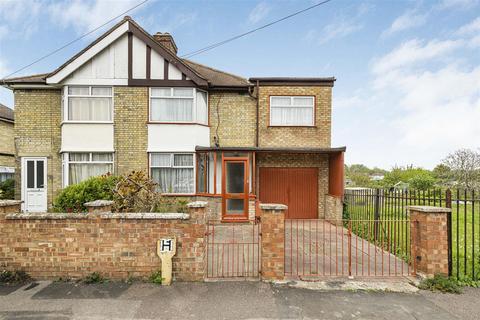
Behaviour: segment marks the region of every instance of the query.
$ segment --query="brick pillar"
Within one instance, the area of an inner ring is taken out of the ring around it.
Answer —
[[[208,203],[205,201],[195,201],[187,204],[188,212],[190,215],[190,219],[196,222],[197,223],[204,224],[206,221],[206,208]]]
[[[0,200],[0,216],[4,216],[5,214],[12,213],[17,213],[21,212],[21,203],[24,201],[16,200]]]
[[[448,240],[447,215],[451,214],[451,209],[447,208],[427,206],[409,206],[411,225],[411,252],[412,256],[415,260],[417,271],[423,273],[428,277],[432,277],[436,274],[440,274],[448,276]]]
[[[285,235],[284,231],[285,227],[285,212],[288,206],[281,204],[260,204],[261,216],[261,230],[262,234],[261,241],[261,252],[262,280],[284,280],[284,259],[285,255],[284,246],[285,245],[284,240]]]
[[[90,202],[84,203],[84,206],[87,207],[88,213],[108,213],[112,211],[112,206],[114,203],[114,201],[106,200],[96,200]]]

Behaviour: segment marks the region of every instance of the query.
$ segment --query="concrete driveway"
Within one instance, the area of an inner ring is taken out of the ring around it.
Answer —
[[[369,319],[386,319],[390,320],[415,319],[475,319],[480,312],[479,300],[480,290],[469,290],[464,295],[452,295],[425,293],[409,294],[372,292],[318,291],[257,282],[176,283],[171,288],[141,283],[136,284],[110,283],[95,285],[82,285],[70,283],[60,283],[41,282],[36,286],[26,286],[15,288],[0,287],[0,319],[131,319]]]

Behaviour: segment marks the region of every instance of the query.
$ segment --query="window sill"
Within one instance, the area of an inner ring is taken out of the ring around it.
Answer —
[[[207,124],[205,124],[193,122],[172,122],[154,121],[148,121],[147,124],[161,124],[178,125],[198,125],[207,127],[211,127]]]
[[[196,196],[196,194],[194,193],[161,193],[162,196],[173,197],[177,196],[180,197],[189,197]]]
[[[317,126],[315,125],[269,125],[266,127],[271,128],[317,128]]]
[[[62,124],[60,125],[67,124],[114,124],[114,122],[112,121],[64,121],[60,123]]]

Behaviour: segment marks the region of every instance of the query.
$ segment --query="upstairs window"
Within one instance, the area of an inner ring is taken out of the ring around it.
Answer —
[[[270,126],[314,126],[314,102],[315,100],[313,96],[270,96]]]
[[[111,87],[72,86],[69,86],[66,90],[67,107],[66,116],[66,121],[97,122],[112,122],[113,100],[113,91]]]
[[[207,93],[193,88],[151,88],[150,95],[150,120],[158,122],[187,123],[193,123],[208,124],[208,114]]]

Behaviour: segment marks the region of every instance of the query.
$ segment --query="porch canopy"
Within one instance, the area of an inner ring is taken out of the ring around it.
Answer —
[[[346,150],[346,146],[330,148],[308,148],[286,147],[210,147],[196,146],[196,152],[201,153],[205,153],[209,152],[216,153],[250,153],[254,154],[261,153],[271,153],[294,154],[324,154],[329,156],[329,176],[328,193],[333,196],[339,197],[343,197],[344,185],[344,153]]]

